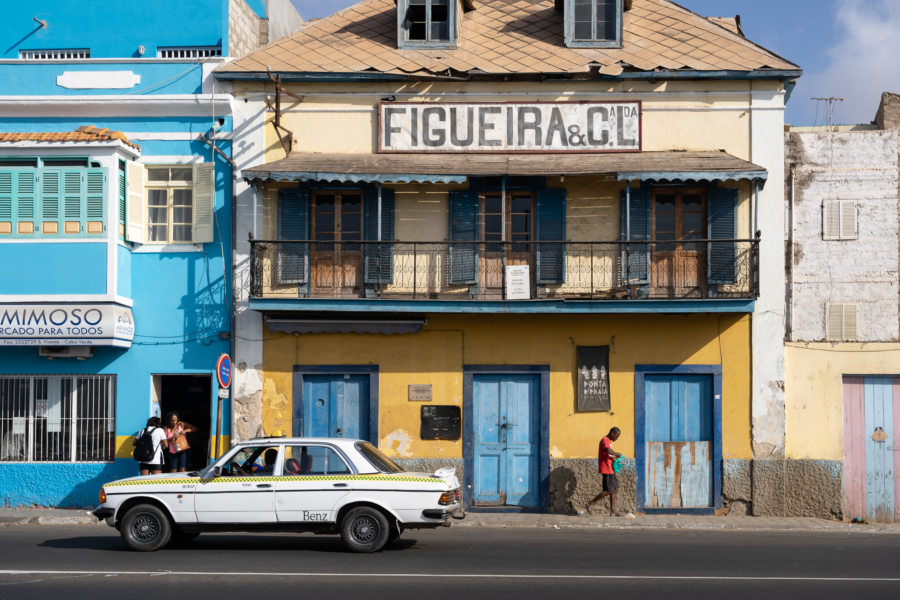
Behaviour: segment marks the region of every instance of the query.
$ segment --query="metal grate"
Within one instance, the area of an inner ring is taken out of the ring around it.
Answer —
[[[104,462],[113,460],[115,453],[115,376],[0,376],[0,462]]]
[[[90,59],[90,49],[82,48],[84,49],[54,49],[32,50],[20,50],[19,54],[19,58],[23,60],[67,60]]]
[[[192,59],[214,57],[222,55],[221,47],[217,46],[209,47],[162,47],[158,48],[158,57],[168,59]]]

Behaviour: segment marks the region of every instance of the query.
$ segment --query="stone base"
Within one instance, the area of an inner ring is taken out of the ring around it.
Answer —
[[[771,459],[752,461],[752,480],[753,484],[752,505],[752,515],[757,516],[800,516],[830,519],[843,519],[843,463],[839,461],[817,460],[800,460]]]
[[[549,510],[554,513],[575,514],[579,511],[583,511],[586,503],[591,500],[602,491],[602,478],[598,472],[596,459],[550,459],[550,486],[549,490],[550,502]],[[618,474],[620,487],[616,495],[616,512],[634,512],[636,505],[636,479],[633,459],[624,459],[622,469]],[[605,498],[593,506],[596,512],[605,513],[609,511],[609,500]]]

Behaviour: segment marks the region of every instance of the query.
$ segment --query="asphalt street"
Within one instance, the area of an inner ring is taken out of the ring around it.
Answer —
[[[265,598],[454,598],[575,598],[603,596],[622,598],[705,598],[727,594],[727,598],[900,598],[900,535],[800,532],[658,531],[461,528],[406,533],[399,542],[374,555],[346,553],[338,537],[282,534],[204,534],[190,544],[149,554],[127,551],[112,528],[92,526],[19,526],[0,529],[0,599],[47,598],[93,598],[120,594],[129,598],[154,598],[175,593],[179,599],[220,597]]]

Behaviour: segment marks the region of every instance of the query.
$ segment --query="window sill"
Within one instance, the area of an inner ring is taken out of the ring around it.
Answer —
[[[202,244],[192,244],[187,243],[183,244],[144,244],[136,246],[132,249],[132,253],[146,253],[150,254],[155,253],[199,253],[203,251]]]

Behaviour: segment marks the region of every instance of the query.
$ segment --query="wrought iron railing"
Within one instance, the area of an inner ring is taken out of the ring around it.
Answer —
[[[255,298],[278,297],[429,299],[480,300],[533,299],[706,299],[717,298],[752,299],[758,296],[758,239],[641,241],[441,242],[281,240],[251,240],[250,296]]]

